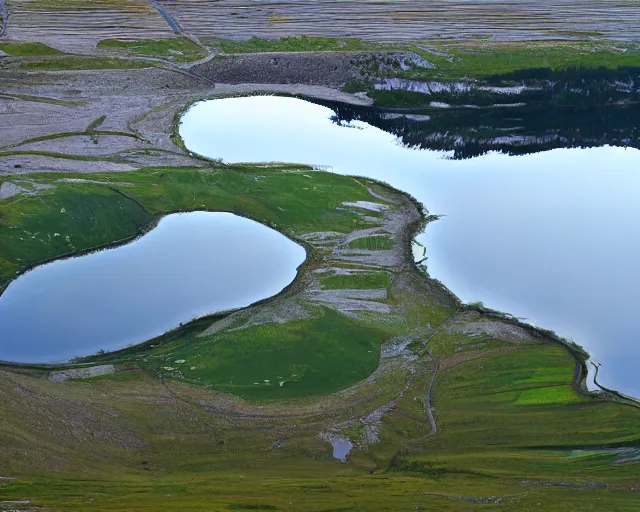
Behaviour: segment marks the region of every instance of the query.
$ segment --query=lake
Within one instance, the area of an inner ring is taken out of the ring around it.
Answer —
[[[195,153],[229,162],[286,162],[327,166],[336,173],[370,177],[412,194],[433,214],[445,215],[417,238],[427,248],[427,270],[466,302],[481,301],[488,307],[507,312],[578,342],[603,366],[598,380],[604,385],[640,397],[640,381],[635,374],[640,352],[636,331],[636,309],[640,301],[640,273],[636,270],[640,247],[640,231],[636,225],[640,214],[640,150],[601,143],[610,141],[596,131],[588,143],[565,135],[551,137],[559,131],[551,128],[537,139],[534,132],[508,145],[509,133],[486,147],[491,151],[464,152],[441,142],[444,136],[457,143],[465,138],[450,125],[443,137],[420,138],[414,134],[405,144],[401,135],[417,123],[427,126],[434,120],[431,115],[408,116],[389,114],[377,116],[401,124],[388,132],[359,119],[345,120],[331,108],[295,98],[258,96],[205,101],[195,104],[183,117],[180,132],[187,147]],[[526,121],[509,111],[511,126],[526,125]],[[607,133],[617,133],[613,144],[625,139],[624,129],[612,128]],[[521,149],[505,153],[505,147]]]
[[[230,309],[242,307],[277,294],[295,279],[298,267],[306,258],[305,249],[278,232],[254,221],[228,213],[193,212],[168,215],[160,220],[156,227],[130,243],[114,248],[38,266],[14,280],[0,297],[0,321],[4,341],[0,349],[0,360],[23,363],[50,363],[93,354],[100,350],[111,351],[148,340],[195,318]]]

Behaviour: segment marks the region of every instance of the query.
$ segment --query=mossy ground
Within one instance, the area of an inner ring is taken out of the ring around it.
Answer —
[[[349,243],[347,246],[350,249],[379,250],[388,250],[393,248],[393,244],[392,240],[387,237],[383,236],[371,236],[359,238]]]
[[[66,71],[89,70],[114,69],[138,69],[152,67],[158,65],[152,61],[146,60],[141,60],[125,59],[117,57],[87,57],[71,55],[65,55],[60,57],[56,56],[49,58],[35,58],[20,63],[20,69],[27,71]]]
[[[18,196],[0,203],[0,257],[14,269],[75,251],[80,251],[107,244],[136,235],[146,224],[170,212],[199,210],[228,211],[260,220],[270,225],[301,234],[309,231],[349,230],[363,224],[359,216],[351,212],[337,210],[343,201],[368,199],[369,193],[352,178],[340,178],[341,186],[333,187],[334,178],[324,173],[314,173],[308,178],[309,172],[280,172],[267,168],[245,168],[230,170],[226,168],[158,168],[126,174],[101,174],[92,178],[105,184],[59,182],[64,178],[86,180],[88,175],[29,175],[37,183],[55,185],[53,189],[43,190],[33,196]],[[7,280],[13,273],[3,273],[0,279]],[[244,190],[244,195],[237,195],[236,190]]]
[[[178,62],[186,62],[203,58],[207,55],[206,51],[188,39],[180,37],[158,40],[147,40],[129,41],[113,39],[100,41],[97,45],[97,49],[102,49],[125,50],[126,54],[159,58],[171,58]]]
[[[628,45],[604,42],[569,41],[505,42],[466,42],[446,42],[426,45],[431,51],[417,47],[415,51],[435,65],[435,69],[412,69],[403,73],[403,77],[418,79],[440,79],[444,80],[469,79],[509,73],[516,71],[547,69],[558,71],[575,68],[597,69],[602,67],[612,70],[624,67],[640,67],[640,48],[636,45]]]
[[[272,52],[303,52],[326,51],[352,51],[373,50],[393,48],[393,45],[387,45],[363,40],[356,38],[331,38],[300,36],[286,36],[278,39],[265,39],[257,37],[253,37],[245,41],[223,40],[215,40],[211,42],[218,45],[225,53],[249,53]]]
[[[51,55],[62,55],[63,53],[42,43],[32,42],[34,43],[18,43],[0,42],[0,50],[7,54],[7,55],[17,57]]]
[[[378,272],[370,272],[364,271],[359,273],[345,275],[337,274],[325,276],[320,276],[319,279],[325,289],[385,289],[389,287],[391,280],[388,273]]]
[[[371,198],[367,188],[355,179],[317,172],[244,167],[231,169],[220,167],[204,169],[175,168],[153,169],[120,175],[32,175],[35,184],[54,187],[41,190],[38,194],[14,197],[0,204],[0,263],[1,278],[6,281],[37,262],[130,239],[164,215],[175,211],[212,210],[229,211],[256,219],[296,237],[312,232],[339,230],[346,232],[369,225],[355,212],[341,208],[343,202]],[[284,323],[268,323],[197,338],[192,331],[172,333],[151,342],[145,351],[102,356],[102,360],[133,361],[143,369],[174,377],[253,399],[289,398],[335,392],[361,381],[376,369],[380,355],[380,345],[391,335],[377,326],[367,327],[330,309],[315,306],[312,318]],[[369,274],[356,274],[342,282],[343,288],[355,281],[354,288],[363,289],[375,284]],[[67,179],[86,180],[71,183]]]

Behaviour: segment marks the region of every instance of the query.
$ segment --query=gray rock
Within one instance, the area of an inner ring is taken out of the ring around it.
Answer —
[[[3,184],[0,187],[0,200],[4,199],[8,199],[14,196],[27,192],[27,190],[11,182],[6,182],[1,183]]]
[[[63,382],[70,379],[87,379],[107,375],[111,375],[115,374],[115,367],[112,365],[101,365],[85,368],[73,369],[51,372],[48,379],[53,382]]]

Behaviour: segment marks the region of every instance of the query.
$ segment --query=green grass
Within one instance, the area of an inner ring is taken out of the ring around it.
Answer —
[[[57,55],[63,55],[63,53],[42,43],[37,42],[19,43],[4,43],[0,42],[0,50],[11,56],[20,57],[25,57]]]
[[[517,399],[515,403],[523,405],[552,405],[576,403],[582,401],[581,398],[571,386],[565,385],[561,386],[548,387],[523,391]]]
[[[160,348],[145,351],[143,360],[137,363],[170,377],[180,373],[184,380],[209,385],[215,389],[253,400],[295,398],[329,393],[343,389],[365,378],[373,372],[378,365],[381,344],[387,336],[384,331],[371,328],[364,328],[357,322],[332,310],[326,309],[311,319],[290,321],[283,324],[273,323],[242,328],[202,338],[187,335],[164,344],[160,338],[153,343]]]
[[[371,93],[373,90],[373,85],[371,82],[358,79],[350,78],[344,83],[346,84],[342,87],[342,91],[353,94],[361,92]]]
[[[76,136],[90,136],[105,135],[125,137],[139,139],[138,135],[131,133],[115,131],[96,130],[90,125],[86,131],[65,132],[42,136],[32,138],[23,140],[18,146],[10,146],[15,147],[23,146],[28,144],[42,141],[59,139]],[[17,154],[41,154],[52,157],[72,159],[88,159],[93,160],[101,157],[85,157],[78,155],[69,155],[60,153],[44,152],[39,152],[35,151],[31,152],[26,152],[18,150],[10,153]],[[0,154],[6,155],[10,151],[6,151]]]
[[[98,48],[125,50],[128,54],[160,58],[165,58],[172,57],[179,62],[186,62],[201,59],[207,55],[206,51],[191,41],[185,38],[176,37],[167,39],[157,40],[135,40],[135,41],[112,39],[101,40],[97,45]]]
[[[440,51],[445,51],[449,56],[440,56],[418,48],[413,49],[426,59],[436,65],[436,69],[413,69],[402,73],[406,78],[456,80],[465,78],[469,79],[502,74],[523,70],[544,68],[556,71],[582,67],[595,69],[602,67],[613,70],[623,67],[640,67],[640,47],[636,45],[622,45],[599,42],[563,42],[559,41],[515,42],[464,42],[435,43],[430,45]]]
[[[271,52],[302,52],[325,51],[360,51],[367,50],[386,49],[391,47],[378,43],[370,42],[355,38],[330,38],[299,36],[293,36],[283,37],[279,39],[267,39],[259,38],[255,36],[246,41],[218,40],[216,41],[225,53],[248,53]]]
[[[375,273],[363,272],[359,272],[348,275],[342,275],[338,274],[318,277],[324,289],[373,289],[388,288],[390,285],[390,278],[389,274],[380,272]]]
[[[635,431],[633,425],[640,417],[640,411],[634,408],[622,407],[580,395],[571,387],[574,360],[565,348],[558,344],[536,344],[488,356],[480,351],[477,358],[460,364],[441,373],[436,382],[434,399],[442,425],[442,435],[435,438],[430,446],[444,449],[452,453],[469,453],[505,449],[532,449],[600,445],[640,442],[640,431]],[[531,378],[542,368],[553,369],[562,385],[555,382],[530,382]],[[509,424],[508,431],[502,428]],[[620,412],[617,417],[612,411]]]
[[[575,458],[568,456],[576,449],[591,450],[611,446],[639,446],[640,432],[636,426],[640,418],[640,410],[579,395],[571,386],[574,360],[561,345],[544,343],[516,347],[505,343],[503,352],[488,354],[480,348],[475,358],[438,372],[432,399],[439,431],[435,436],[408,443],[392,461],[389,467],[392,474],[402,474],[423,478],[427,486],[436,487],[461,476],[467,485],[480,487],[477,495],[487,496],[494,485],[502,486],[503,494],[531,492],[522,488],[521,481],[546,482],[572,482],[579,486],[576,490],[567,489],[554,495],[558,502],[547,501],[547,510],[565,510],[586,482],[604,482],[628,485],[636,479],[637,464],[614,465],[612,456]],[[407,422],[406,413],[389,419],[388,427],[395,431]],[[536,500],[523,499],[518,510],[529,510],[528,506],[536,506]],[[620,504],[622,510],[632,510],[623,507],[631,493]],[[554,382],[547,382],[552,374]]]
[[[88,125],[87,130],[86,129],[87,134],[93,134],[99,126],[103,124],[104,120],[106,119],[106,115],[104,115],[99,117],[93,121]]]
[[[42,191],[35,197],[15,197],[0,202],[0,259],[5,260],[0,281],[8,279],[15,266],[29,265],[64,254],[110,243],[134,235],[141,226],[168,213],[181,210],[231,211],[260,221],[273,227],[288,230],[291,234],[315,231],[340,230],[347,232],[363,224],[358,215],[340,209],[344,201],[367,200],[369,195],[365,187],[349,177],[336,178],[327,173],[314,172],[311,179],[304,176],[308,172],[280,172],[267,168],[222,168],[217,169],[163,168],[127,173],[126,180],[131,186],[117,188],[135,201],[126,199],[109,188],[108,181],[122,181],[122,174],[76,175],[56,175],[56,178],[74,177],[104,181],[106,185],[79,183],[59,183],[49,175],[30,175],[35,181],[52,182],[56,188]]]
[[[90,162],[103,161],[111,161],[118,160],[118,156],[94,156],[76,155],[72,154],[47,151],[29,150],[7,150],[5,151],[0,151],[0,157],[13,156],[28,155],[43,156],[53,158]],[[56,136],[51,137],[45,136],[45,141],[46,139],[60,138]]]
[[[346,247],[350,249],[379,250],[391,250],[394,246],[393,241],[389,237],[383,236],[370,236],[366,237],[358,238],[348,243]]]
[[[367,511],[426,510],[546,510],[554,512],[616,510],[633,512],[637,503],[637,463],[620,464],[602,448],[640,445],[640,410],[584,397],[532,405],[517,403],[524,391],[544,391],[558,386],[523,381],[561,379],[569,394],[574,359],[559,345],[541,343],[495,354],[478,354],[477,358],[439,372],[432,397],[439,430],[433,437],[420,437],[430,430],[425,420],[423,396],[430,375],[418,379],[380,424],[381,443],[353,453],[347,466],[331,460],[329,446],[316,438],[316,424],[304,425],[287,415],[271,416],[268,409],[259,408],[258,423],[237,404],[239,416],[231,420],[215,407],[226,399],[201,398],[195,389],[171,386],[171,395],[161,386],[152,387],[149,375],[135,371],[125,380],[96,379],[88,382],[69,382],[54,389],[62,407],[84,403],[93,411],[92,397],[101,396],[99,407],[113,412],[103,420],[127,426],[151,444],[146,449],[124,450],[97,437],[78,438],[67,456],[82,462],[64,471],[32,470],[55,455],[57,429],[44,429],[38,438],[31,437],[38,423],[32,409],[23,409],[31,420],[19,430],[21,416],[5,415],[0,436],[4,448],[0,460],[5,460],[20,446],[22,457],[11,461],[4,473],[20,479],[0,485],[1,500],[29,499],[33,505],[84,511],[89,497],[95,510],[250,510],[263,509],[324,511],[350,509]],[[12,378],[22,384],[1,387],[0,408],[4,413],[17,391],[29,389],[23,401],[44,400],[46,387],[35,379],[17,375]],[[34,454],[41,457],[24,471],[11,470],[30,461]],[[357,423],[344,430],[356,437],[363,431]],[[500,504],[472,502],[489,497],[502,497]],[[329,317],[320,332],[331,331],[334,318]],[[275,440],[283,441],[280,449],[269,449]],[[99,423],[100,432],[107,432],[108,423]],[[246,339],[254,350],[259,341]],[[170,401],[170,396],[184,396],[181,401]],[[292,415],[301,402],[293,401]],[[287,334],[296,338],[295,328]]]
[[[82,251],[113,242],[135,236],[142,227],[152,221],[153,217],[137,205],[103,186],[87,186],[80,190],[72,185],[60,183],[53,190],[43,190],[35,197],[12,198],[0,202],[0,262],[5,261],[4,265],[0,264],[0,284],[15,275],[15,268],[31,265],[40,261]]]
[[[157,65],[150,61],[136,60],[113,57],[97,57],[65,56],[59,58],[55,57],[40,60],[36,59],[23,62],[20,65],[20,69],[34,71],[64,71],[87,70],[114,69],[137,69],[153,67]]]

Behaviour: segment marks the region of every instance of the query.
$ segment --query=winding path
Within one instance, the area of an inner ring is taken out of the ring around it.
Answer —
[[[439,366],[438,362],[428,346],[429,341],[435,337],[460,311],[458,308],[454,313],[447,318],[441,325],[437,327],[423,343],[424,348],[433,361],[434,363],[434,369],[425,397],[425,410],[432,428],[432,432],[425,437],[434,436],[437,432],[437,426],[432,408],[432,391],[437,374]]]
[[[208,50],[199,40],[196,36],[193,35],[186,31],[172,15],[160,4],[159,0],[151,0],[151,4],[153,8],[157,10],[167,22],[175,34],[183,36],[190,40],[195,44],[200,47]],[[1,2],[5,0],[0,0]]]

